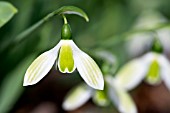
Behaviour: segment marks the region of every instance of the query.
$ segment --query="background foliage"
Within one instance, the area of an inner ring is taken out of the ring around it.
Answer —
[[[6,0],[14,5],[18,9],[18,13],[6,24],[0,29],[0,112],[4,113],[9,111],[13,112],[20,113],[19,110],[30,111],[41,103],[45,101],[56,103],[57,109],[56,111],[60,112],[64,112],[61,108],[62,99],[68,89],[80,82],[82,80],[77,76],[77,73],[74,73],[68,76],[62,74],[53,70],[50,73],[51,77],[48,77],[39,84],[34,86],[23,88],[22,85],[22,81],[26,70],[30,63],[41,53],[51,48],[56,44],[57,44],[60,38],[60,32],[63,21],[61,17],[54,18],[28,36],[24,41],[15,44],[11,44],[19,34],[42,18],[49,13],[63,6],[68,5],[73,5],[82,8],[88,15],[90,20],[88,24],[81,18],[74,15],[67,16],[72,29],[73,34],[73,38],[80,48],[95,57],[101,67],[102,62],[98,60],[94,53],[100,49],[109,51],[115,55],[119,63],[119,67],[134,57],[127,49],[127,40],[123,40],[127,37],[123,34],[133,30],[139,16],[145,11],[157,11],[161,14],[168,20],[170,19],[170,6],[169,8],[170,0],[70,0],[23,0]],[[143,53],[141,53],[136,56],[139,56]],[[48,87],[52,87],[49,90]]]

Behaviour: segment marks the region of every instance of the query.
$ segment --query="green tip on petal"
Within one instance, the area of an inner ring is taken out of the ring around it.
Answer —
[[[155,59],[151,64],[147,75],[146,80],[149,84],[156,84],[160,83],[161,79],[159,75],[160,71],[160,68],[158,63]]]
[[[105,92],[105,91],[98,90],[94,93],[96,94],[93,96],[93,102],[98,105],[101,106],[107,106],[111,103],[110,102],[108,98],[106,93]]]
[[[70,43],[64,43],[61,47],[59,55],[59,59],[58,63],[59,69],[62,73],[72,73],[75,69],[74,63],[72,50],[70,45],[68,44]]]

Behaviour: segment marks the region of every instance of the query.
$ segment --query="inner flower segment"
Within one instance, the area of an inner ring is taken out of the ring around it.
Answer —
[[[63,44],[60,49],[59,58],[58,64],[59,68],[60,71],[64,73],[70,73],[74,71],[75,67],[74,66],[74,62],[72,49],[70,45],[68,44]]]
[[[160,81],[160,75],[159,77],[160,69],[159,71],[160,68],[158,63],[157,60],[153,60],[150,66],[146,79],[149,83],[153,84],[161,82]]]

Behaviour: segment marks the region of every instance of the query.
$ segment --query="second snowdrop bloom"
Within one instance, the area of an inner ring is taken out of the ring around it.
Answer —
[[[162,80],[165,84],[166,86],[170,91],[170,63],[166,57],[162,54],[160,54],[155,52],[151,52],[139,58],[133,60],[123,66],[123,68],[117,73],[116,78],[118,84],[123,87],[127,90],[130,90],[134,88],[139,84],[140,84],[142,80],[144,80],[148,83],[152,85],[158,85]]]
[[[94,90],[86,85],[84,84],[79,85],[74,88],[69,92],[64,100],[63,104],[62,105],[63,109],[69,111],[78,109],[79,107],[83,105],[91,98],[92,98],[92,101],[97,105],[103,107],[108,106],[112,104],[114,104],[116,108],[117,108],[120,113],[137,113],[137,109],[135,104],[132,98],[128,92],[119,86],[114,78],[110,75],[105,75],[105,81],[107,89],[102,91]]]
[[[42,54],[36,59],[33,62],[29,67],[26,72],[24,80],[24,86],[36,84],[38,82],[48,73],[55,63],[56,61],[56,68],[58,65],[60,72],[65,73],[72,73],[77,67],[77,69],[81,76],[87,84],[93,88],[101,90],[103,90],[104,84],[103,76],[101,71],[93,59],[88,55],[79,49],[73,41],[71,35],[71,30],[69,24],[64,24],[62,30],[61,35],[62,39],[60,41],[55,47],[48,51]]]

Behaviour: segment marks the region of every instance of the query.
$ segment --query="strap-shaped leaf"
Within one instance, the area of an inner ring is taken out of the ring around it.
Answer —
[[[3,1],[0,1],[0,28],[11,19],[14,15],[15,14],[17,13],[17,9],[11,4],[7,2]]]
[[[81,9],[77,7],[73,6],[64,6],[59,9],[59,14],[74,14],[78,15],[82,17],[83,17],[88,23],[89,19],[86,13]]]
[[[0,91],[0,113],[8,113],[9,111],[14,105],[19,98],[23,91],[24,91],[24,87],[22,86],[23,80],[23,76],[25,72],[25,71],[30,64],[33,60],[35,58],[36,54],[32,54],[34,55],[29,56],[25,59],[19,64],[18,65],[12,72],[8,74],[1,84]]]

